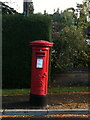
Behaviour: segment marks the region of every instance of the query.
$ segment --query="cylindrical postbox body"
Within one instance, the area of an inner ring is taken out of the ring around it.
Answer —
[[[30,98],[30,102],[32,106],[46,106],[47,104],[47,99],[48,83],[48,74],[49,64],[50,48],[50,47],[54,44],[47,41],[40,40],[31,42],[30,41],[30,45],[32,46],[32,61],[31,76],[31,83]]]

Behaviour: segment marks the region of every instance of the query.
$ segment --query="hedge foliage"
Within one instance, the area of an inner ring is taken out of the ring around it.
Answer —
[[[51,41],[51,20],[48,16],[40,15],[32,15],[28,17],[24,17],[23,15],[4,15],[2,21],[2,41],[2,59],[3,63],[2,72],[3,73],[2,78],[3,79],[2,83],[2,87],[5,88],[29,88],[30,86],[31,61],[31,47],[29,46],[29,42],[36,40],[44,40]]]

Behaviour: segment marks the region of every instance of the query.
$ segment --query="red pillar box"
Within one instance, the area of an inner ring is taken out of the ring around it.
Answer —
[[[50,51],[50,47],[53,46],[53,43],[47,42],[49,41],[37,40],[39,41],[34,41],[30,42],[30,44],[32,47],[32,61],[31,76],[31,83],[30,102],[32,106],[46,106],[47,104],[47,99],[48,83],[48,77],[49,61]]]

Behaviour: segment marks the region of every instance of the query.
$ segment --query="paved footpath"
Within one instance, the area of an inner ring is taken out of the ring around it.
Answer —
[[[63,108],[55,109],[48,109],[50,108],[42,109],[30,109],[30,107],[29,102],[27,102],[29,98],[29,96],[14,96],[8,97],[10,96],[4,96],[3,99],[3,107],[2,105],[3,109],[1,110],[0,111],[0,118],[2,118],[2,120],[43,120],[41,119],[46,120],[89,120],[90,116],[90,110],[87,109],[89,108],[83,109],[61,109]],[[66,103],[69,104],[73,99],[73,102],[77,103],[78,102],[83,103],[83,100],[86,104],[88,101],[88,100],[90,93],[89,95],[84,93],[85,94],[75,94],[74,96],[70,93],[70,94],[66,95],[68,94],[62,94],[58,95],[58,94],[48,96],[50,97],[49,100],[50,104],[54,103],[55,104],[60,102],[60,104],[61,106],[61,103],[66,104]],[[64,99],[65,97],[65,101]],[[65,103],[63,103],[64,101]]]

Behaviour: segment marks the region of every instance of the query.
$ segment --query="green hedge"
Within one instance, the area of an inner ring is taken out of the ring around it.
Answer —
[[[36,40],[44,40],[51,41],[51,20],[49,16],[37,15],[32,15],[29,17],[25,17],[22,15],[4,15],[2,21],[2,42],[2,62],[3,60],[2,69],[2,87],[5,88],[29,88],[30,86],[31,61],[31,47],[29,46],[29,42]]]

